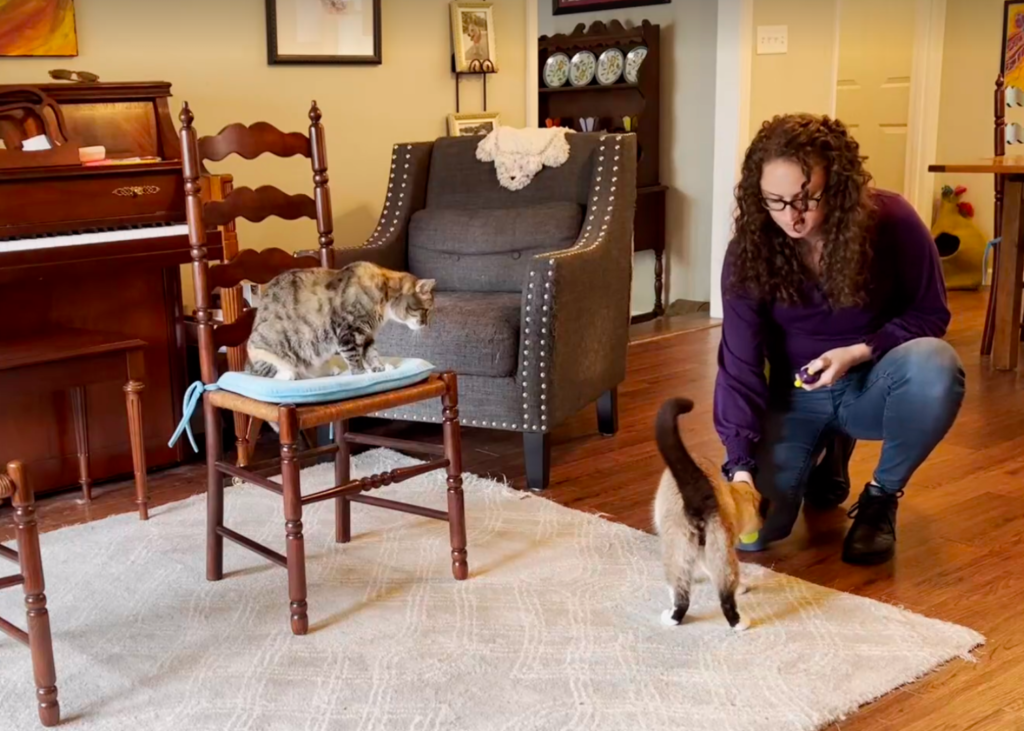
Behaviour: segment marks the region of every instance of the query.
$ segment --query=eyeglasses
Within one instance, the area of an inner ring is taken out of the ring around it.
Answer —
[[[770,199],[762,197],[762,201],[765,208],[771,211],[780,212],[791,206],[796,212],[803,213],[816,210],[823,198],[823,193],[813,197],[805,195],[797,198],[791,201],[775,198]]]

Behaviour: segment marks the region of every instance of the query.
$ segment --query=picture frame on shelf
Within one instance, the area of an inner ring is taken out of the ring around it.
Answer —
[[[265,0],[266,10],[268,61],[269,65],[302,64],[379,65],[382,61],[381,0]]]
[[[454,113],[448,115],[448,134],[453,137],[470,136],[485,136],[500,126],[500,115],[496,112],[479,112],[475,113]]]
[[[450,4],[451,28],[455,70],[460,73],[477,72],[494,72],[498,70],[495,27],[493,17],[493,5],[489,2],[468,2],[461,0],[453,0]]]
[[[612,10],[671,3],[671,0],[552,0],[554,15]]]
[[[1001,49],[1000,73],[1004,76],[1005,88],[1024,88],[1024,1],[1018,0],[1006,0],[1004,4]]]

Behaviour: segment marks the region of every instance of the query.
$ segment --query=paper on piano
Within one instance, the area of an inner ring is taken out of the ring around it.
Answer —
[[[84,147],[79,149],[79,160],[84,163],[102,160],[106,157],[106,150],[104,146],[93,146],[89,147]]]
[[[22,151],[43,151],[52,149],[52,145],[48,137],[44,134],[25,139],[22,143]]]

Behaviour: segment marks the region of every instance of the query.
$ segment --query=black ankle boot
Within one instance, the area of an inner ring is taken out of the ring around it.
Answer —
[[[844,541],[842,558],[845,563],[861,565],[871,565],[884,563],[894,556],[896,539],[895,532],[898,499],[904,495],[902,489],[896,493],[887,492],[878,486],[868,484],[848,514],[854,521]]]
[[[849,497],[850,487],[848,467],[856,443],[854,439],[843,433],[837,433],[831,438],[826,447],[824,455],[820,463],[814,467],[808,479],[804,502],[812,508],[820,510],[828,510],[839,506]]]

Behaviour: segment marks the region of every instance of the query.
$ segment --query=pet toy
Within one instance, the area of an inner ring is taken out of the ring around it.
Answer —
[[[820,379],[821,375],[820,371],[812,373],[808,370],[808,366],[803,366],[798,372],[795,377],[794,383],[797,388],[801,388],[807,385],[812,385]]]

